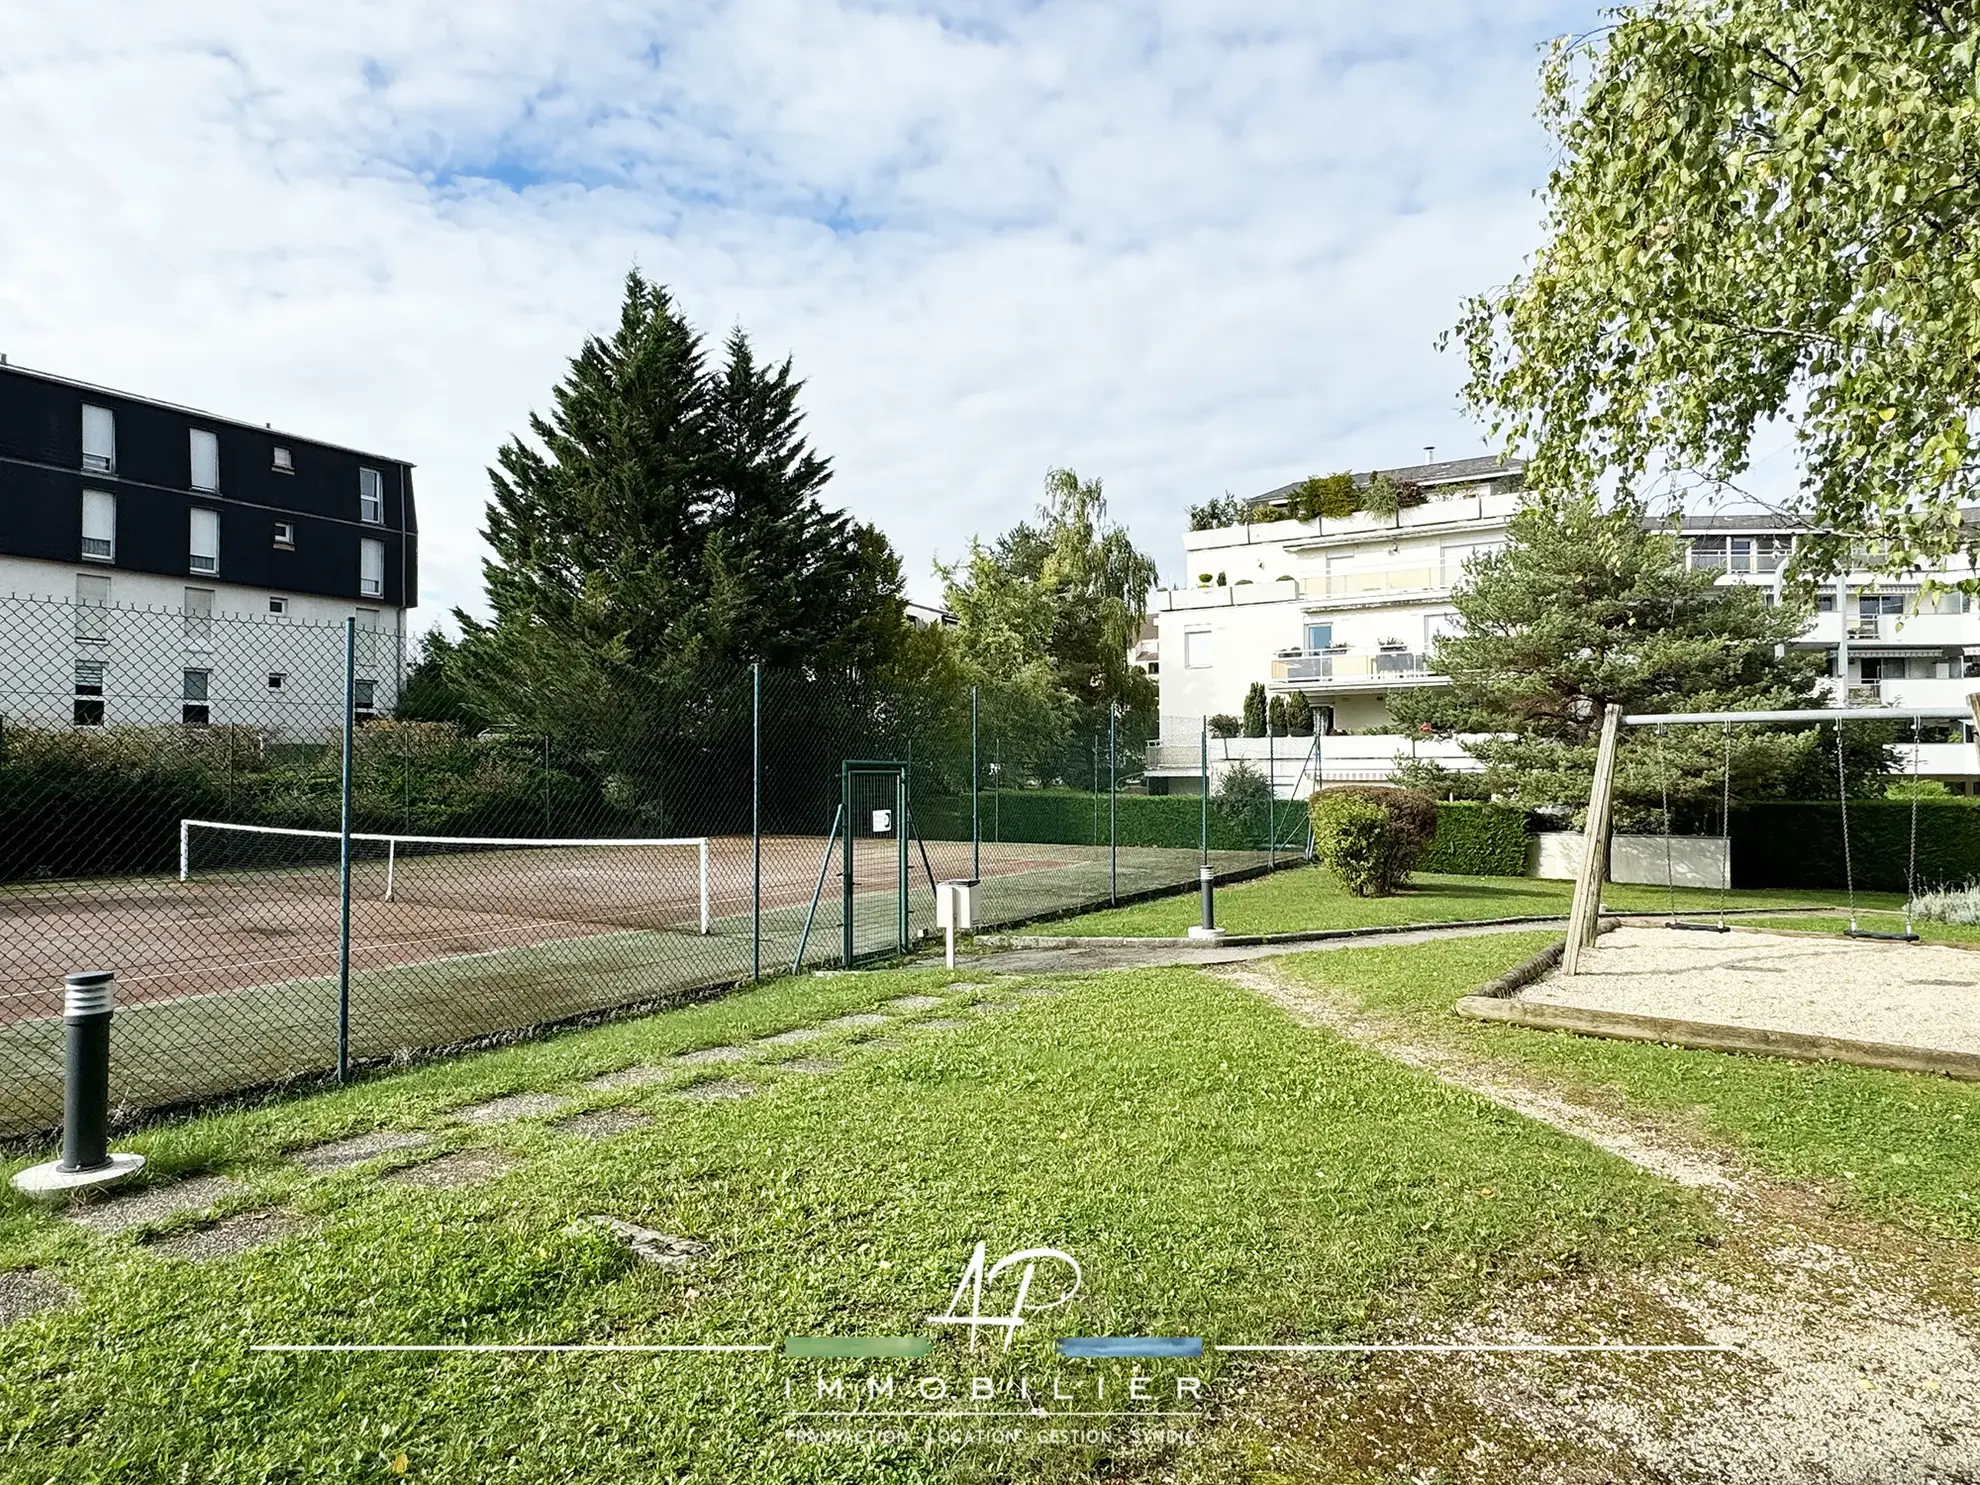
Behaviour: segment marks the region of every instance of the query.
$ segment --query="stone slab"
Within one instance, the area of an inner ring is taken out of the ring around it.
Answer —
[[[307,1148],[293,1153],[289,1158],[311,1171],[328,1172],[352,1167],[387,1154],[423,1147],[431,1142],[431,1135],[418,1131],[380,1130]]]
[[[840,1070],[845,1064],[839,1060],[816,1058],[797,1058],[784,1061],[776,1064],[777,1069],[785,1072],[805,1074],[827,1074]]]
[[[687,1086],[679,1090],[677,1096],[681,1098],[702,1101],[736,1100],[754,1096],[762,1090],[756,1085],[729,1079],[720,1079]]]
[[[244,1185],[224,1176],[213,1175],[196,1177],[100,1201],[79,1205],[66,1214],[70,1220],[100,1235],[112,1235],[186,1212],[201,1211],[247,1191]]]
[[[702,1049],[678,1055],[671,1060],[676,1064],[690,1066],[739,1062],[748,1059],[751,1054],[749,1049],[742,1046],[727,1045]]]
[[[851,1030],[872,1028],[890,1024],[893,1018],[877,1013],[857,1013],[832,1019],[822,1024],[826,1029],[837,1030]]]
[[[573,1116],[556,1122],[552,1127],[562,1133],[589,1139],[604,1139],[645,1127],[653,1122],[650,1115],[627,1109],[603,1109]]]
[[[514,1159],[502,1151],[482,1149],[466,1149],[388,1173],[384,1179],[393,1184],[425,1190],[453,1190],[480,1183],[504,1174],[514,1166]]]
[[[908,1012],[931,1009],[944,1004],[943,997],[930,995],[910,995],[892,999],[885,1003],[888,1008]]]
[[[587,1080],[582,1086],[589,1091],[614,1091],[647,1086],[671,1080],[675,1075],[671,1069],[637,1064]]]
[[[32,1316],[68,1306],[75,1301],[74,1292],[53,1275],[39,1269],[19,1269],[0,1274],[0,1326],[8,1325]]]
[[[277,1241],[294,1233],[306,1230],[311,1224],[302,1216],[279,1208],[237,1214],[210,1225],[172,1234],[145,1245],[147,1252],[199,1262],[234,1256]]]
[[[475,1125],[486,1126],[510,1121],[519,1118],[544,1115],[555,1112],[565,1102],[560,1096],[544,1093],[519,1093],[497,1098],[486,1102],[449,1111],[453,1118]]]
[[[759,1044],[764,1046],[777,1047],[802,1044],[818,1040],[827,1034],[817,1027],[800,1027],[762,1038]]]
[[[663,1267],[675,1268],[686,1267],[710,1251],[708,1244],[663,1232],[607,1215],[595,1215],[585,1219],[624,1241],[634,1254],[644,1261]]]

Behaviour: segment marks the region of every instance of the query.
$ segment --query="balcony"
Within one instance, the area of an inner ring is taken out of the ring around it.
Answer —
[[[1309,598],[1340,598],[1377,597],[1393,594],[1432,592],[1450,588],[1456,580],[1458,573],[1433,565],[1391,568],[1350,568],[1304,579],[1300,585],[1302,596]]]
[[[1363,687],[1442,681],[1443,677],[1430,668],[1429,657],[1417,652],[1390,650],[1357,652],[1305,652],[1273,659],[1270,677],[1275,684],[1306,689],[1336,685]]]

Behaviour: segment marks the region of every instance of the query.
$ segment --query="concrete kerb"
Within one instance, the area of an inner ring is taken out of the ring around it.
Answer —
[[[1437,921],[1331,929],[1304,930],[1269,934],[1226,934],[1219,947],[1254,947],[1461,930],[1492,927],[1543,926],[1567,922],[1565,913]],[[977,946],[1004,949],[1075,948],[1085,946],[1201,946],[1200,941],[1184,937],[1156,936],[1056,936],[1009,934],[978,934],[974,941]],[[1843,911],[1827,904],[1799,907],[1727,909],[1726,917],[1802,916],[1834,914]],[[1604,920],[1611,928],[1623,921],[1669,918],[1668,911],[1617,911],[1604,908]]]

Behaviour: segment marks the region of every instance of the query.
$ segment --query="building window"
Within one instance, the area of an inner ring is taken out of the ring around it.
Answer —
[[[1439,637],[1457,634],[1462,627],[1457,613],[1431,613],[1423,618],[1424,642],[1424,653],[1426,657],[1433,649]]]
[[[1206,628],[1184,630],[1184,668],[1209,668],[1212,663],[1212,631]]]
[[[355,679],[353,683],[353,705],[355,717],[359,720],[369,720],[375,715],[376,699],[376,681],[372,679]]]
[[[1330,648],[1333,643],[1333,632],[1331,623],[1310,623],[1305,626],[1305,649],[1310,652],[1319,652]]]
[[[211,646],[215,590],[188,587],[184,589],[184,629],[187,645],[196,648],[207,648]]]
[[[274,694],[284,691],[288,675],[284,672],[274,671],[267,674],[267,689]]]
[[[82,495],[82,531],[80,552],[83,559],[108,562],[115,561],[116,500],[113,494],[101,491],[85,490]]]
[[[189,571],[200,574],[216,574],[219,570],[219,515],[218,511],[196,508],[190,511]]]
[[[384,592],[384,542],[373,539],[363,539],[360,544],[361,552],[360,591],[363,596],[382,597]]]
[[[192,726],[205,726],[210,724],[209,697],[210,671],[203,668],[187,668],[182,671],[182,724]]]
[[[77,641],[87,643],[106,643],[108,638],[106,609],[111,595],[111,579],[102,576],[78,575],[76,579],[75,620],[75,637]]]
[[[73,724],[79,726],[103,726],[105,719],[105,667],[102,661],[77,660],[74,665]]]
[[[274,447],[272,457],[272,467],[275,472],[293,474],[294,470],[292,455],[290,450],[284,447]]]
[[[195,490],[217,492],[220,487],[219,458],[217,436],[211,432],[196,429],[189,432],[190,487]]]
[[[288,599],[284,596],[271,595],[268,599],[268,612],[272,615],[285,615],[288,611]]]
[[[82,408],[82,466],[85,472],[110,474],[115,472],[116,464],[114,414],[109,409],[86,405]]]
[[[360,520],[369,524],[383,524],[383,481],[380,471],[362,468],[359,470],[360,492]]]
[[[273,534],[274,546],[279,549],[293,550],[295,543],[295,523],[283,521],[274,523]]]

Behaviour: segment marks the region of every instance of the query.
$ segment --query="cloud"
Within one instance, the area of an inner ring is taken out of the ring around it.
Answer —
[[[1307,473],[1479,451],[1484,441],[1455,405],[1460,366],[1432,346],[1464,295],[1506,280],[1534,241],[1545,142],[1531,119],[1537,44],[1588,21],[1593,8],[1446,0],[1383,7],[1195,1],[904,4],[779,0],[545,8],[514,3],[131,7],[0,2],[9,47],[0,62],[0,349],[24,363],[408,458],[420,465],[426,617],[480,601],[478,528],[493,451],[547,395],[580,338],[610,324],[625,268],[638,261],[712,335],[740,322],[765,352],[795,357],[815,443],[835,459],[834,498],[891,534],[922,597],[936,592],[929,565],[1028,512],[1051,464],[1103,476],[1117,511],[1176,581],[1184,506],[1227,489],[1252,492]]]

